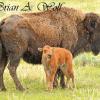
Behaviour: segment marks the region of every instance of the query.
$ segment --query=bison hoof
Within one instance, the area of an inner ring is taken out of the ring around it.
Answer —
[[[53,84],[53,88],[57,88],[58,86],[58,82],[54,82]]]
[[[0,91],[6,91],[6,90],[5,86],[4,88],[0,88]]]
[[[63,84],[61,87],[64,89],[67,88],[67,85]]]
[[[53,84],[53,88],[57,88],[58,84],[56,85],[57,84]]]
[[[25,92],[25,88],[21,87],[22,88],[15,88],[18,90],[23,92],[24,90]]]

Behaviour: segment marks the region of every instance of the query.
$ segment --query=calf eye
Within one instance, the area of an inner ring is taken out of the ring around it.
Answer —
[[[42,51],[45,53],[48,51],[46,50]]]
[[[91,22],[91,27],[96,28],[96,22],[94,21]]]
[[[48,54],[48,58],[50,59],[52,55],[50,54]]]

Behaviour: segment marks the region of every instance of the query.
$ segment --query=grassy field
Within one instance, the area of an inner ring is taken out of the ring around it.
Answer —
[[[4,80],[7,90],[6,92],[0,92],[0,100],[100,100],[100,55],[96,56],[96,57],[89,53],[88,54],[84,53],[84,54],[77,56],[74,60],[74,64],[76,80],[76,87],[74,90],[66,89],[64,90],[59,87],[51,92],[49,92],[45,91],[45,76],[44,72],[43,67],[42,65],[34,65],[28,64],[24,62],[21,60],[20,64],[17,71],[18,75],[19,78],[23,85],[26,89],[24,92],[20,92],[15,89],[15,86],[9,74],[8,69],[5,70],[4,76]],[[85,12],[90,12],[92,11],[100,14],[100,0],[57,0],[38,0],[36,1],[30,0],[31,4],[37,5],[40,2],[44,1],[48,3],[55,1],[56,3],[61,2],[65,2],[65,6],[74,8],[79,9]],[[0,0],[1,1],[2,1],[6,4],[10,4],[8,3],[15,4],[19,4],[22,6],[24,5],[29,1],[25,0]],[[4,18],[4,17],[9,15],[13,13],[22,13],[20,12],[8,12],[0,11],[0,19]],[[34,7],[33,11],[37,11],[36,7],[35,9]]]
[[[12,80],[8,72],[8,69],[6,69],[4,76],[5,83],[7,90],[6,92],[0,92],[0,100],[99,100],[100,98],[100,63],[98,63],[94,62],[100,58],[100,54],[93,62],[95,63],[95,67],[93,64],[94,63],[88,63],[88,61],[89,60],[85,60],[87,63],[84,67],[82,64],[82,61],[87,58],[86,57],[85,59],[86,55],[91,55],[89,54],[86,54],[82,55],[81,55],[74,60],[75,75],[76,87],[74,90],[68,89],[63,89],[59,87],[51,92],[49,92],[45,91],[45,74],[42,65],[34,65],[34,66],[30,64],[27,64],[24,62],[22,60],[18,68],[17,72],[20,79],[22,83],[26,89],[24,92],[20,92],[16,90]],[[88,56],[88,59],[92,59],[90,58]],[[85,58],[82,60],[82,57]],[[80,58],[81,60],[78,59]],[[77,63],[78,62],[80,63]]]

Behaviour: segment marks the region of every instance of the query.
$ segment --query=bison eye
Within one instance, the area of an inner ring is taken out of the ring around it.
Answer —
[[[96,22],[94,21],[91,22],[91,27],[95,28],[96,26]]]

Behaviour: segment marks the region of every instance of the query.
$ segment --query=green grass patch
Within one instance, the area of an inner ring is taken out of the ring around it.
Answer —
[[[75,65],[74,64],[75,74],[76,88],[74,90],[68,89],[63,89],[59,86],[56,90],[55,88],[52,92],[49,92],[45,91],[45,75],[44,70],[42,65],[34,65],[34,66],[30,64],[27,64],[24,62],[22,60],[19,66],[17,71],[18,75],[19,78],[21,82],[26,89],[24,92],[17,91],[15,88],[15,86],[9,74],[8,69],[6,69],[4,76],[5,83],[7,90],[6,92],[0,92],[0,100],[99,100],[100,94],[100,70],[99,66],[91,66],[87,65],[84,67],[82,67]]]

